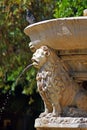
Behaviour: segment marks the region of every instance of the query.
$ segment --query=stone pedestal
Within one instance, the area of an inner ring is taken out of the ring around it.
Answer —
[[[35,130],[73,130],[73,128],[38,128]],[[87,130],[87,128],[74,128],[74,130]]]
[[[81,118],[67,117],[53,117],[51,118],[37,118],[35,121],[35,126],[36,130],[74,130],[72,129],[77,130],[87,130],[87,118],[79,117]]]

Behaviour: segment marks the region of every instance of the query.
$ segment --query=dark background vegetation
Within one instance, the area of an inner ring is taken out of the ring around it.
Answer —
[[[13,85],[21,71],[29,64],[31,64],[31,58],[32,54],[28,46],[28,45],[30,41],[29,37],[26,36],[23,31],[25,27],[29,25],[29,24],[26,20],[26,9],[32,10],[31,11],[35,17],[37,22],[45,20],[54,18],[65,17],[82,16],[83,14],[83,10],[87,8],[87,0],[0,0],[0,124],[0,130],[4,127],[5,129],[7,124],[6,125],[5,121],[9,122],[10,119],[12,127],[11,129],[14,130],[33,130],[34,121],[35,119],[43,109],[43,104],[41,99],[37,91],[35,76],[37,71],[32,67],[27,71],[23,75],[20,79],[18,83],[15,85]]]

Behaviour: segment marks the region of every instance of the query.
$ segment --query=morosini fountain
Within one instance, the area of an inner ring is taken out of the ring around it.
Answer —
[[[30,44],[29,45],[30,49],[34,52],[32,58],[33,65],[37,68],[38,68],[37,76],[36,77],[38,90],[43,100],[44,104],[44,112],[40,114],[39,119],[38,117],[35,121],[35,126],[37,130],[56,130],[65,129],[71,130],[74,128],[80,130],[85,129],[83,128],[87,129],[87,16],[81,16],[83,17],[79,17],[61,18],[48,20],[40,22],[27,26],[24,30],[25,34],[29,36],[31,40]]]

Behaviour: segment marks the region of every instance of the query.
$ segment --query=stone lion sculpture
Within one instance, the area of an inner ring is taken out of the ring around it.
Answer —
[[[41,48],[37,49],[35,53],[33,54],[32,61],[34,66],[39,69],[36,78],[37,82],[37,86],[40,94],[44,102],[45,109],[44,113],[42,113],[41,112],[40,117],[50,117],[57,116],[55,117],[61,116],[62,111],[63,113],[63,108],[67,106],[75,106],[80,109],[84,111],[87,111],[87,92],[71,78],[70,78],[68,74],[63,66],[63,65],[60,59],[56,54],[54,50],[46,46],[42,46]]]

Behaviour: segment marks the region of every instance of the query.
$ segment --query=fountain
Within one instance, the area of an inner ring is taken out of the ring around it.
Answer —
[[[87,16],[83,17],[84,16],[80,17],[62,18],[48,20],[40,22],[27,26],[24,30],[25,34],[29,36],[31,40],[30,44],[29,45],[30,49],[34,52],[32,59],[33,65],[37,68],[38,68],[37,76],[36,77],[38,90],[43,100],[44,104],[45,111],[39,115],[41,116],[35,120],[35,126],[37,130],[58,130],[62,129],[67,130],[65,129],[71,130],[74,128],[80,130],[87,129],[87,75]]]

